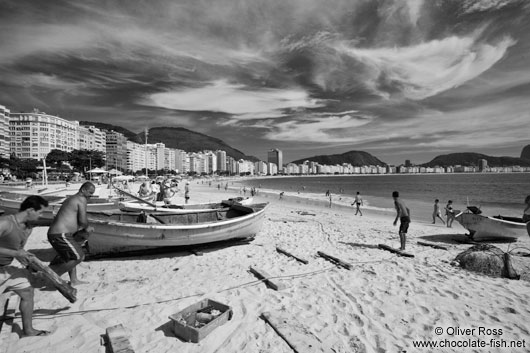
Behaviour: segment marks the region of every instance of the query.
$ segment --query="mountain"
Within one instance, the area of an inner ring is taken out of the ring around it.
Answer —
[[[348,163],[354,166],[372,165],[376,165],[385,166],[386,164],[377,158],[366,152],[362,151],[351,151],[341,154],[327,155],[323,155],[304,158],[291,162],[295,164],[300,164],[307,160],[310,161],[316,162],[323,165],[334,165],[339,164]]]
[[[519,165],[520,166],[530,166],[530,158],[529,160],[513,157],[494,157],[476,153],[452,153],[454,154],[441,155],[436,157],[428,163],[422,164],[422,166],[429,167],[440,166],[442,167],[458,165],[467,166],[478,166],[480,158],[487,160],[489,167],[498,167]]]
[[[223,150],[231,157],[237,160],[242,159],[253,161],[260,160],[253,156],[247,156],[242,152],[231,147],[221,140],[213,137],[192,131],[184,128],[176,127],[155,127],[148,130],[148,143],[164,143],[166,147],[183,150],[187,152],[197,152],[205,150]],[[122,133],[128,140],[138,143],[145,143],[145,132],[135,133],[122,127],[104,123],[83,121],[82,120],[81,125],[91,125],[101,129],[113,130]]]
[[[520,159],[530,160],[530,145],[528,145],[524,147],[521,153]]]

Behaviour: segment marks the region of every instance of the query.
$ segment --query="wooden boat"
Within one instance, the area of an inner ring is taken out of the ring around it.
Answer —
[[[4,192],[0,192],[0,208],[7,214],[13,214],[19,212],[20,206],[24,199],[32,194],[26,193],[22,193],[10,192],[6,191]],[[63,201],[65,196],[45,195],[41,196],[48,201],[50,205],[52,205]]]
[[[515,238],[522,237],[526,235],[530,235],[530,222],[527,223],[523,222],[522,218],[501,216],[501,215],[490,217],[482,215],[479,208],[472,206],[468,206],[466,211],[461,212],[457,214],[455,219],[465,228],[470,232],[469,237],[474,240],[497,239],[507,239],[512,240]]]
[[[6,212],[4,214],[10,214],[17,213],[23,200],[33,194],[25,193],[0,192],[0,209]],[[93,197],[88,200],[87,211],[110,210],[119,210],[119,203],[123,201],[125,197],[119,197],[110,199],[104,198]],[[53,215],[57,213],[63,201],[69,196],[47,195],[40,195],[48,201],[49,205],[48,209],[43,213],[42,218],[44,219],[53,218]]]
[[[210,210],[215,209],[220,209],[230,207],[233,203],[238,203],[242,205],[248,205],[252,204],[253,200],[250,196],[250,198],[236,197],[238,198],[232,198],[216,203],[188,204],[171,204],[167,205],[163,202],[158,201],[145,203],[140,201],[134,202],[128,201],[120,202],[118,206],[120,210],[130,212],[138,212],[142,211],[149,212],[160,212],[181,213],[185,213]]]
[[[156,212],[152,213],[140,212],[127,212],[91,211],[87,212],[90,224],[95,230],[90,235],[87,242],[88,255],[110,254],[163,247],[188,246],[237,239],[252,238],[259,232],[263,220],[267,203],[244,206],[236,204],[224,209],[203,210],[187,213]]]

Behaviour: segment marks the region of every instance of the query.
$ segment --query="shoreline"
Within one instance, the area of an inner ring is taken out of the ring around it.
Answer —
[[[56,291],[36,288],[34,326],[53,331],[50,336],[19,338],[20,314],[16,315],[8,353],[69,353],[73,351],[83,353],[104,352],[99,339],[108,327],[123,323],[134,352],[165,353],[173,352],[192,353],[292,353],[292,349],[259,317],[264,311],[283,323],[281,327],[295,343],[311,342],[313,352],[334,352],[414,351],[414,341],[444,339],[455,341],[460,338],[446,332],[449,327],[475,328],[474,333],[464,337],[474,340],[504,339],[509,340],[527,339],[526,321],[530,312],[528,282],[489,277],[450,265],[457,254],[470,247],[455,240],[465,238],[459,230],[412,221],[406,247],[416,258],[405,258],[377,248],[380,243],[396,247],[399,243],[397,228],[391,224],[395,216],[368,211],[361,217],[352,215],[353,207],[328,207],[298,198],[280,200],[264,194],[255,197],[257,202],[270,202],[262,229],[253,241],[244,245],[217,245],[201,249],[201,256],[182,250],[136,257],[105,258],[81,263],[78,272],[80,277],[91,283],[78,287],[77,303],[70,304]],[[169,316],[207,297],[232,307],[233,317],[198,343],[187,343],[174,336]],[[192,180],[190,187],[190,203],[200,203],[240,196],[238,188],[218,190],[213,180],[211,187]],[[55,255],[46,239],[46,227],[35,228],[25,248],[47,262]],[[285,288],[277,291],[269,288],[248,271],[250,266],[264,270]],[[352,265],[350,270],[337,266],[317,255],[317,250],[332,255]],[[517,246],[530,248],[530,236],[515,244],[494,244],[505,251]],[[503,336],[486,336],[478,333],[477,327],[503,330]],[[442,244],[449,249],[445,251],[417,245],[419,240]],[[309,261],[305,264],[277,252],[277,246]],[[445,328],[445,334],[439,336],[433,331],[437,327]],[[173,199],[179,203],[183,201],[183,189]]]

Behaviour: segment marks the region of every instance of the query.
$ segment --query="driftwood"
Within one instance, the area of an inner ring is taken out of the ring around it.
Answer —
[[[345,268],[349,270],[352,268],[352,265],[333,256],[327,254],[320,251],[317,251],[317,254],[327,260],[337,265]]]
[[[281,331],[272,321],[270,315],[271,314],[267,312],[263,312],[260,316],[266,323],[270,325],[273,329],[287,344],[295,353],[301,353],[296,348],[293,343],[292,344],[289,340]]]
[[[134,353],[128,338],[128,334],[126,333],[125,329],[122,324],[118,324],[118,325],[110,327],[106,329],[107,345],[111,353]]]
[[[252,266],[248,268],[255,276],[262,280],[266,283],[266,285],[275,290],[280,290],[285,289],[285,285],[282,283],[278,283],[274,281],[270,280],[271,276],[265,272],[263,270],[254,268]]]
[[[37,258],[30,255],[28,264],[31,269],[35,271],[41,271],[46,278],[50,280],[55,288],[67,299],[72,303],[73,303],[77,300],[76,295],[77,290],[65,281],[52,270]]]
[[[300,262],[305,263],[303,264],[308,264],[308,260],[306,260],[296,256],[289,252],[279,247],[276,247],[277,252],[278,252],[291,257],[295,259]]]
[[[408,257],[414,257],[414,255],[406,252],[389,246],[384,244],[379,244],[378,247],[384,250],[391,251],[389,252],[395,253],[401,256]]]
[[[431,243],[419,241],[416,243],[419,245],[432,247],[436,249],[448,250],[448,248],[446,247]]]

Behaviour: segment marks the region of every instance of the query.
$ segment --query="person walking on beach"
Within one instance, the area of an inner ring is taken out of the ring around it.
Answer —
[[[360,206],[363,205],[363,201],[360,195],[360,192],[357,192],[354,202],[352,205],[356,204],[356,211],[355,215],[360,214],[361,217],[362,215],[362,213],[360,209]]]
[[[525,200],[526,207],[525,208],[523,212],[523,218],[522,216],[523,222],[530,222],[530,195],[528,195]]]
[[[189,188],[189,184],[190,184],[188,180],[185,185],[185,193],[184,198],[185,196],[185,203],[187,204],[189,200],[190,196],[189,191],[190,193]]]
[[[40,196],[33,195],[26,198],[21,204],[17,214],[5,216],[0,218],[0,294],[5,292],[12,291],[16,293],[20,298],[19,308],[22,320],[23,332],[25,336],[45,336],[51,333],[47,331],[33,328],[32,316],[34,309],[34,289],[29,282],[30,274],[28,270],[10,265],[15,257],[22,265],[27,265],[30,258],[35,256],[35,255],[23,249],[33,229],[27,223],[38,219],[42,214],[43,208],[48,207],[48,202]]]
[[[50,267],[60,276],[68,271],[71,285],[77,285],[87,283],[78,279],[77,275],[76,266],[83,261],[85,256],[81,245],[87,238],[89,233],[93,231],[93,227],[89,226],[86,212],[88,201],[95,191],[95,186],[90,182],[84,182],[77,193],[64,201],[48,230],[48,240],[59,255],[50,263]]]
[[[450,199],[445,207],[447,221],[446,222],[447,227],[451,228],[452,226],[452,224],[455,218],[454,215],[454,211],[452,205],[452,199],[451,201]]]
[[[432,224],[435,224],[437,216],[441,221],[445,226],[445,222],[441,214],[440,206],[439,203],[439,199],[435,199],[434,208],[432,218],[433,216],[433,220]]]
[[[399,232],[401,246],[399,250],[404,251],[406,247],[406,235],[408,231],[409,225],[411,221],[410,216],[410,210],[400,198],[399,200],[399,192],[395,190],[392,194],[394,201],[394,205],[396,209],[397,214],[395,219],[393,223],[394,227],[397,223],[397,220],[400,219],[400,223]]]

